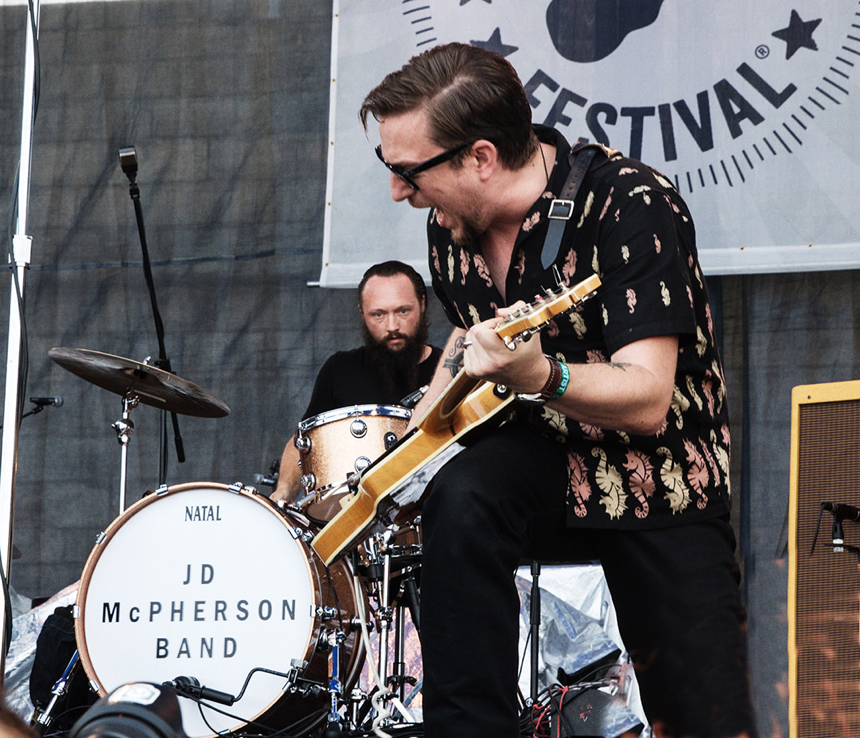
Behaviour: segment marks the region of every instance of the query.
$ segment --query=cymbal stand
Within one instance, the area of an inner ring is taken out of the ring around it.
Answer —
[[[130,418],[130,411],[139,404],[139,396],[128,393],[122,397],[123,409],[122,418],[111,425],[117,434],[117,439],[121,446],[121,463],[119,497],[119,513],[121,516],[125,509],[127,478],[128,448],[134,425]]]

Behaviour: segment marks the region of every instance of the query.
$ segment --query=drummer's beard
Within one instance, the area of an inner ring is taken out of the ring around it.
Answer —
[[[419,372],[418,367],[424,352],[428,334],[428,321],[424,314],[414,335],[401,333],[387,334],[381,341],[374,338],[363,322],[362,331],[366,346],[379,371],[387,390],[399,399],[417,389],[419,385]],[[393,349],[389,342],[394,337],[403,339],[404,343],[400,349]]]

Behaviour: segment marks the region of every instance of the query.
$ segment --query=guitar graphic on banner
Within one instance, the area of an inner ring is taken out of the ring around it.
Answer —
[[[344,498],[344,507],[312,540],[311,545],[327,566],[369,537],[391,526],[406,523],[423,500],[428,482],[439,468],[463,448],[460,442],[495,419],[500,420],[516,396],[506,387],[467,376],[462,368],[412,430],[362,472],[355,486],[355,494]],[[494,329],[510,349],[540,330],[554,317],[574,309],[591,296],[600,285],[599,276],[593,275],[574,286],[551,291],[500,321]]]

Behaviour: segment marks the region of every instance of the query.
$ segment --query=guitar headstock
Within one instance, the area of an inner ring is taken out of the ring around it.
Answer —
[[[495,330],[512,351],[516,344],[542,329],[552,318],[573,309],[592,296],[601,283],[599,276],[595,274],[571,287],[561,287],[554,291],[550,291],[505,318],[496,325]]]

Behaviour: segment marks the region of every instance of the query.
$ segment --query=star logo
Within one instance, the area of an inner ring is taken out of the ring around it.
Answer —
[[[471,45],[487,50],[495,52],[504,57],[505,57],[517,51],[520,47],[502,44],[501,37],[500,28],[497,27],[487,41],[478,41],[474,40],[470,41]]]
[[[786,60],[790,59],[800,48],[807,48],[814,51],[818,51],[818,46],[811,36],[823,19],[818,19],[804,22],[793,8],[788,27],[774,32],[771,35],[787,43]]]

